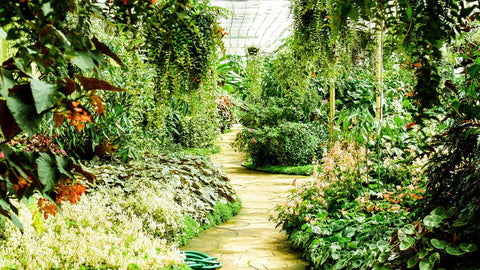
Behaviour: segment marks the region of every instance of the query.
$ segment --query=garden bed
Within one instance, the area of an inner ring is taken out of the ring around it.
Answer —
[[[143,160],[134,161],[127,164],[89,164],[90,169],[96,172],[98,181],[95,185],[91,186],[76,204],[63,203],[61,213],[53,216],[39,211],[36,197],[18,204],[19,216],[24,228],[23,234],[10,222],[3,223],[4,230],[0,232],[0,269],[71,268],[75,269],[106,268],[135,269],[184,269],[183,258],[178,248],[204,229],[222,223],[239,212],[240,204],[225,174],[205,159],[197,157],[174,158],[166,156],[144,156]]]

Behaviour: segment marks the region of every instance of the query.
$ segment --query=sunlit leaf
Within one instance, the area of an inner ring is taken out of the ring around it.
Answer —
[[[15,226],[23,232],[23,226],[21,222],[16,216],[17,215],[10,214],[10,219]]]
[[[400,240],[400,245],[399,247],[401,251],[405,250],[409,248],[415,244],[415,239],[413,237],[409,236],[402,240]]]
[[[425,258],[421,260],[419,264],[419,269],[422,270],[429,270],[433,269],[434,264],[431,262],[429,258]]]
[[[46,228],[45,225],[45,221],[42,214],[37,210],[34,214],[32,218],[32,224],[36,232],[40,235],[42,235],[44,232]]]
[[[56,103],[56,86],[36,79],[31,79],[31,89],[33,97],[35,101],[35,107],[38,114],[40,114],[45,111],[53,107]]]
[[[95,65],[92,59],[88,53],[89,52],[81,52],[77,51],[75,54],[75,56],[71,59],[72,63],[79,67],[83,72],[88,72],[93,70],[95,66]]]

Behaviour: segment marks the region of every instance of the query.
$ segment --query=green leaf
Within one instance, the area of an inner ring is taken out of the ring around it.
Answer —
[[[462,216],[456,220],[453,225],[453,227],[462,227],[468,224],[469,222],[469,218],[466,216]]]
[[[446,216],[446,218],[450,218],[457,212],[457,208],[456,207],[452,207],[448,209],[445,214]]]
[[[63,174],[73,179],[75,179],[74,178],[73,174],[69,171],[68,172],[69,162],[69,158],[67,157],[55,156],[55,158],[58,170]]]
[[[42,9],[44,16],[46,16],[50,13],[54,12],[53,8],[51,7],[51,3],[49,2],[42,4]]]
[[[389,255],[388,253],[381,253],[379,257],[378,258],[378,262],[383,263],[388,259]]]
[[[465,251],[466,252],[473,252],[477,250],[477,246],[478,245],[474,244],[461,243],[459,246],[461,250]]]
[[[35,213],[32,219],[32,224],[36,232],[40,235],[41,235],[44,233],[45,229],[45,221],[41,213],[40,213],[37,208],[37,212],[36,210]]]
[[[15,120],[20,128],[25,131],[31,134],[36,133],[39,125],[41,121],[41,117],[37,113],[30,90],[25,89],[24,93],[20,93],[16,95],[9,96],[7,99],[7,105]],[[29,91],[26,94],[25,91]]]
[[[443,219],[441,216],[435,215],[429,215],[425,217],[424,220],[423,220],[426,227],[433,227],[437,228],[440,227],[440,223],[444,220]]]
[[[79,67],[83,72],[88,72],[93,70],[95,66],[95,65],[92,59],[88,53],[89,52],[78,52],[78,50],[75,54],[75,56],[71,59],[72,63]]]
[[[415,234],[416,230],[415,231],[415,226],[411,224],[406,225],[403,229],[403,231],[406,233],[404,234],[411,235]]]
[[[431,212],[431,216],[432,215],[442,216],[443,217],[445,213],[445,208],[441,206],[436,208]]]
[[[425,258],[421,260],[419,264],[419,269],[422,270],[429,270],[433,269],[434,264],[429,260],[431,259]]]
[[[40,157],[36,159],[36,163],[38,167],[38,174],[40,182],[45,186],[43,190],[43,192],[45,192],[51,190],[54,186],[55,185],[56,173],[55,165],[54,161],[51,156],[45,153],[40,153]]]
[[[407,249],[411,247],[411,246],[415,244],[415,239],[413,237],[409,236],[408,236],[402,240],[400,240],[400,246],[399,246],[402,251]]]
[[[56,86],[36,79],[32,79],[31,84],[32,94],[35,101],[35,107],[38,114],[40,114],[45,111],[53,107],[56,103]]]
[[[3,199],[0,198],[0,207],[7,211],[11,210],[10,209],[10,206],[8,202]]]
[[[429,250],[424,248],[421,248],[418,254],[419,255],[419,259],[422,259],[428,254]]]
[[[15,83],[8,77],[7,77],[5,73],[8,72],[3,69],[0,69],[0,74],[4,73],[3,74],[3,76],[0,75],[0,94],[5,98],[9,97],[8,96],[8,90],[14,87]]]
[[[444,249],[446,245],[445,241],[439,240],[434,238],[430,240],[431,243],[433,247],[435,247],[437,249]]]
[[[407,268],[411,268],[415,266],[417,264],[418,260],[418,253],[416,256],[412,257],[409,258],[407,262]]]
[[[408,4],[406,12],[408,20],[411,20],[412,18],[412,6],[409,4]]]
[[[11,214],[10,213],[10,218],[13,224],[19,229],[23,232],[24,231],[22,223],[20,221],[15,215]]]
[[[448,247],[444,250],[449,254],[455,256],[460,256],[464,254],[465,254],[465,252],[461,250],[457,247]]]
[[[440,262],[441,257],[439,253],[440,252],[434,252],[436,253],[432,253],[429,257],[430,262],[434,265],[436,262]]]

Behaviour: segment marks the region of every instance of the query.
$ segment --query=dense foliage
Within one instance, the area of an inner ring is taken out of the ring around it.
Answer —
[[[478,1],[459,2],[451,1],[296,1],[292,9],[295,22],[294,44],[291,48],[300,55],[305,54],[312,56],[311,65],[318,65],[319,82],[326,89],[335,89],[334,96],[330,90],[330,108],[335,105],[340,113],[337,119],[330,113],[330,120],[338,124],[332,137],[339,141],[330,145],[324,155],[317,178],[294,190],[286,204],[279,206],[277,220],[295,245],[304,249],[304,255],[312,262],[315,269],[410,269],[465,269],[478,268],[478,220],[477,123],[476,106],[478,82],[477,52],[478,46],[477,13]],[[385,31],[383,93],[379,92],[374,77],[375,71],[368,67],[375,61],[373,50],[380,42],[373,39],[373,32]],[[380,93],[384,102],[384,118],[376,118],[373,101]],[[306,43],[314,45],[307,47],[301,45]]]

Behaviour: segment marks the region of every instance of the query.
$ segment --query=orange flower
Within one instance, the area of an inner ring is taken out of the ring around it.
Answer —
[[[49,200],[44,198],[40,198],[37,203],[40,212],[43,212],[44,215],[44,219],[48,219],[49,215],[56,216],[56,215],[58,211],[57,207],[54,203]]]

